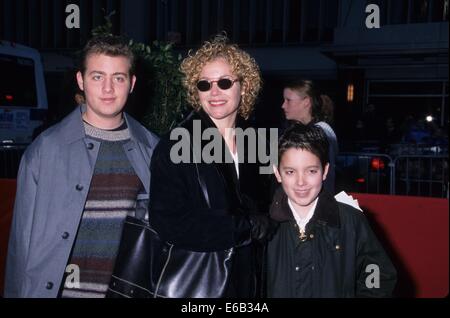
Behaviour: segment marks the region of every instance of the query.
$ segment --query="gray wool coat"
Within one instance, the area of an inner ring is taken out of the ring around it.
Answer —
[[[17,190],[7,256],[4,297],[56,297],[58,293],[82,215],[99,149],[100,143],[85,135],[81,114],[86,109],[84,105],[78,107],[59,123],[42,133],[27,149],[22,158],[17,179]],[[150,194],[150,174],[149,167],[153,151],[158,141],[158,137],[147,130],[134,119],[124,114],[125,119],[130,132],[130,141],[124,144],[124,150],[130,162],[145,188],[147,194]]]

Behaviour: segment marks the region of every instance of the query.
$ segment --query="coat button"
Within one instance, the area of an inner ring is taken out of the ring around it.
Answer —
[[[83,186],[79,184],[76,185],[76,190],[81,191],[83,190]]]
[[[340,245],[336,245],[335,247],[337,251],[338,250],[340,249]]]
[[[299,269],[299,266],[296,266],[295,269],[295,271],[299,271],[300,267]]]
[[[310,234],[310,238],[313,239],[314,237],[314,235],[312,234]]]
[[[67,239],[69,237],[69,233],[68,232],[64,232],[62,235],[63,240],[64,239]]]
[[[51,282],[47,282],[46,287],[46,289],[51,290],[53,287],[53,283]]]
[[[91,150],[94,148],[94,144],[92,143],[88,143],[87,146],[88,149]]]

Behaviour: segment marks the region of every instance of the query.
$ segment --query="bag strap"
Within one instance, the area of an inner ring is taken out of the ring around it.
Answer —
[[[136,218],[147,221],[149,220],[149,215],[150,211],[148,209],[148,196],[144,198],[140,198],[140,195],[138,195],[136,206],[135,214]],[[197,179],[202,190],[208,208],[211,208],[211,206],[207,189],[206,184],[204,180],[202,175],[200,173],[196,159],[195,161],[194,159],[197,176]]]
[[[203,193],[205,199],[209,209],[211,207],[207,190],[207,188],[202,175],[201,175],[199,171],[197,162],[194,159],[197,174],[197,178]]]

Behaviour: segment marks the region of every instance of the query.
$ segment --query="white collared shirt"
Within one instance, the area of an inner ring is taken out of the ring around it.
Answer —
[[[290,199],[288,197],[288,204],[293,214],[300,231],[304,231],[307,224],[313,216],[317,205],[318,200],[318,196],[313,203],[312,207],[311,208],[308,212],[306,216],[307,217],[302,218],[299,216],[294,207]]]
[[[235,167],[237,175],[238,180],[239,178],[239,165],[238,158],[238,154],[237,150],[235,154],[234,154],[230,151],[232,158],[234,162]]]

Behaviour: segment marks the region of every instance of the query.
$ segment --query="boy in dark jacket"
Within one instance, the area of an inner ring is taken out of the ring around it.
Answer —
[[[280,222],[280,228],[268,247],[267,292],[268,297],[286,297],[290,298],[305,297],[391,297],[396,281],[396,271],[381,245],[372,231],[363,213],[350,206],[336,201],[333,196],[321,188],[329,170],[328,155],[328,144],[326,136],[320,128],[298,124],[294,124],[285,131],[279,142],[279,165],[273,168],[277,179],[281,186],[275,194],[271,209],[271,217]]]

